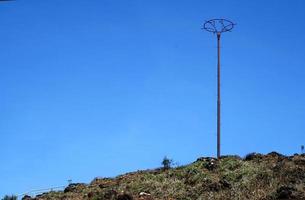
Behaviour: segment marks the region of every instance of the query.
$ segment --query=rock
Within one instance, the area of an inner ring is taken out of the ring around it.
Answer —
[[[146,192],[141,192],[140,191],[139,196],[151,196],[151,194]]]
[[[139,195],[139,200],[152,200],[151,194],[146,192],[140,192]]]

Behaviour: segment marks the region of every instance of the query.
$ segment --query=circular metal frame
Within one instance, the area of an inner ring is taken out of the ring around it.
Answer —
[[[234,27],[235,24],[231,21],[226,19],[212,19],[207,21],[206,21],[203,26],[203,30],[204,28],[206,31],[219,34],[225,32],[231,31]]]

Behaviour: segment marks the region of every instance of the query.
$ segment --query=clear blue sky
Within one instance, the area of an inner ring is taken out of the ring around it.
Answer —
[[[305,143],[305,55],[305,2],[301,0],[212,1],[194,0],[92,0],[88,1],[72,0],[18,0],[14,2],[0,2],[0,159],[0,195],[23,192],[34,189],[67,184],[66,180],[71,179],[75,182],[88,182],[97,176],[113,176],[133,170],[158,167],[165,154],[181,164],[186,164],[201,156],[216,156],[216,39],[214,35],[200,30],[204,20],[217,17],[226,17],[238,23],[233,32],[224,34],[222,39],[223,117],[223,135],[222,140],[223,154],[237,154],[242,156],[250,152],[266,153],[274,150],[289,155],[300,151],[300,146]]]

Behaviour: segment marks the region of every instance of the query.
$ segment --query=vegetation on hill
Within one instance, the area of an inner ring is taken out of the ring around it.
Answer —
[[[6,195],[1,199],[4,200],[17,200],[17,196],[11,195],[12,196]]]
[[[139,171],[119,176],[115,178],[96,178],[89,184],[70,184],[64,191],[44,193],[35,197],[24,196],[23,200],[111,200],[205,200],[209,199],[234,200],[255,200],[292,199],[305,200],[305,155],[284,156],[275,152],[265,155],[252,153],[248,155],[243,159],[237,156],[224,156],[220,159],[210,158],[200,158],[195,162],[185,166],[170,168],[167,161],[165,167],[152,170]]]

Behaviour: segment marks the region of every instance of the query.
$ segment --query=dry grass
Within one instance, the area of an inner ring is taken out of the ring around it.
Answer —
[[[45,200],[49,199],[60,200],[116,200],[129,198],[146,200],[205,200],[209,199],[218,200],[258,200],[287,199],[305,199],[305,155],[297,155],[288,158],[274,152],[266,155],[256,154],[250,154],[244,159],[234,156],[228,156],[224,157],[219,160],[211,158],[201,158],[192,164],[167,170],[158,169],[154,170],[140,171],[123,175],[112,179],[95,179],[89,185],[79,184],[71,185],[61,192],[53,192],[44,194],[34,198],[37,200]],[[145,192],[152,195],[145,197],[139,197],[140,192]]]

